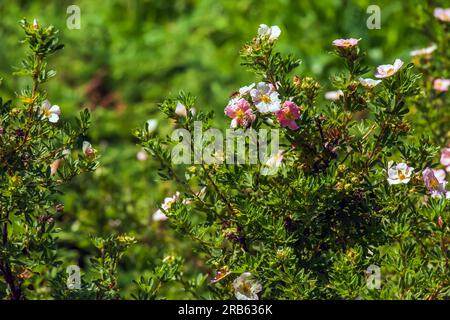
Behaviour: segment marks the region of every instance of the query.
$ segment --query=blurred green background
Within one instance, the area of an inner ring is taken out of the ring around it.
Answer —
[[[43,25],[53,24],[59,29],[65,49],[51,59],[50,63],[57,72],[57,77],[48,84],[49,100],[62,108],[63,120],[71,119],[80,108],[90,107],[93,118],[89,138],[101,155],[101,166],[95,174],[82,176],[69,185],[61,199],[65,206],[65,213],[59,225],[62,229],[60,245],[69,262],[78,263],[83,268],[89,263],[87,257],[95,253],[88,235],[99,236],[125,232],[138,236],[139,245],[134,246],[121,266],[120,283],[128,291],[131,287],[131,281],[149,269],[156,260],[171,252],[183,253],[190,265],[187,274],[200,270],[205,272],[199,258],[188,243],[182,242],[162,223],[153,222],[151,216],[163,199],[173,194],[170,184],[157,182],[156,165],[150,160],[140,161],[135,157],[139,149],[131,133],[132,129],[142,126],[148,118],[160,118],[159,131],[168,132],[169,127],[158,114],[157,103],[183,89],[198,97],[198,109],[216,110],[216,126],[227,127],[223,111],[230,93],[242,86],[255,81],[253,75],[240,66],[239,53],[241,46],[255,35],[259,24],[278,25],[283,30],[277,48],[284,53],[292,53],[303,60],[297,74],[315,76],[326,91],[330,89],[329,76],[340,68],[339,61],[330,53],[332,39],[353,37],[362,38],[361,47],[367,51],[370,64],[392,63],[396,57],[409,61],[409,51],[430,45],[414,26],[417,22],[415,14],[423,1],[325,0],[318,1],[258,0],[221,1],[215,0],[116,0],[94,1],[90,0],[64,1],[56,0],[4,1],[0,2],[0,36],[1,42],[0,59],[1,97],[14,98],[15,93],[28,84],[26,79],[10,76],[25,54],[19,40],[23,37],[18,22],[21,18],[36,19]],[[81,8],[81,30],[71,30],[66,27],[67,7],[74,4]],[[366,11],[369,5],[378,5],[381,10],[381,29],[369,30],[365,24],[369,15]],[[183,297],[180,288],[173,287],[166,293],[170,297]]]

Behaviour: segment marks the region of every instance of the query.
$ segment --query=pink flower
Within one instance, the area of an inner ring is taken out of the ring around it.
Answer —
[[[440,161],[442,165],[446,167],[446,171],[450,172],[450,147],[448,148],[443,148],[441,151],[441,156]]]
[[[404,62],[399,59],[396,59],[393,65],[388,64],[386,65],[381,65],[377,67],[377,71],[375,75],[375,77],[380,78],[385,78],[389,77],[393,75],[400,69]]]
[[[299,128],[299,127],[295,121],[296,120],[300,117],[300,113],[299,108],[294,102],[290,101],[285,101],[282,106],[281,111],[280,109],[277,113],[276,111],[276,116],[282,127],[287,127],[292,130],[295,130]]]
[[[436,171],[429,168],[426,168],[422,173],[424,182],[426,187],[430,192],[432,197],[442,197],[444,196],[448,198],[450,197],[450,192],[447,192],[445,188],[447,183],[447,181],[443,180],[442,176],[438,171],[437,174],[437,178],[435,174]]]
[[[439,20],[445,22],[450,22],[450,8],[442,9],[444,8],[436,8],[434,11],[434,16]]]
[[[351,39],[338,39],[333,41],[333,45],[339,47],[345,48],[352,47],[356,46],[361,39],[349,38]]]
[[[225,114],[229,117],[233,119],[231,123],[231,128],[236,128],[237,126],[241,126],[246,128],[250,126],[253,122],[255,120],[255,116],[248,101],[242,98],[236,101],[234,100],[230,101],[230,103],[225,109]]]
[[[436,91],[441,92],[447,92],[450,85],[450,79],[438,78],[433,81],[433,87]]]

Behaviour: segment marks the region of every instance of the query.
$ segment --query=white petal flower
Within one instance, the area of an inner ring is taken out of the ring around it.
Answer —
[[[148,155],[146,151],[143,149],[141,149],[136,155],[137,160],[142,161],[146,161],[148,159]]]
[[[42,119],[48,119],[49,122],[53,123],[57,123],[61,114],[60,106],[56,105],[51,106],[51,103],[47,100],[45,100],[41,105]]]
[[[283,150],[279,150],[276,154],[272,155],[261,168],[260,173],[263,175],[275,175],[282,163],[283,157]]]
[[[241,87],[239,90],[239,94],[241,97],[246,95],[250,93],[250,91],[254,88],[256,84],[254,83],[251,84],[247,86]]]
[[[156,211],[152,216],[152,220],[155,221],[164,221],[168,219],[168,217],[162,212],[163,211],[159,209],[159,210]]]
[[[245,272],[240,276],[233,281],[233,286],[235,293],[236,299],[241,300],[259,300],[258,293],[262,291],[262,285],[254,279],[250,272]]]
[[[271,41],[277,40],[281,33],[281,29],[277,26],[272,26],[270,27],[265,24],[261,24],[259,27],[258,31],[258,35],[261,37],[266,37]]]
[[[376,80],[368,78],[364,79],[362,78],[358,79],[360,80],[361,85],[367,88],[372,88],[379,84],[382,80]]]
[[[398,163],[397,165],[393,165],[393,163],[389,161],[388,168],[388,183],[392,185],[399,184],[403,183],[404,184],[408,183],[410,181],[412,172],[413,172],[414,168],[408,167],[407,164],[403,163]]]
[[[402,67],[403,63],[404,62],[399,59],[396,59],[393,65],[388,64],[384,65],[381,65],[377,67],[377,71],[376,72],[375,77],[380,78],[385,78],[389,77],[393,75]]]
[[[179,116],[180,117],[187,117],[187,111],[186,106],[185,106],[180,102],[178,102],[175,109],[175,114]]]
[[[343,92],[342,90],[338,90],[336,91],[330,91],[325,93],[325,98],[328,100],[335,101],[339,100],[340,97],[343,96]]]
[[[279,94],[272,85],[264,82],[260,82],[254,90],[253,88],[250,92],[253,101],[257,109],[262,113],[267,113],[279,111],[281,107],[281,102],[279,98]]]
[[[437,48],[436,44],[434,44],[428,47],[416,50],[414,50],[410,52],[410,56],[414,57],[416,56],[431,55]]]
[[[146,124],[148,132],[150,133],[154,132],[157,128],[158,122],[156,119],[150,119],[146,121]]]

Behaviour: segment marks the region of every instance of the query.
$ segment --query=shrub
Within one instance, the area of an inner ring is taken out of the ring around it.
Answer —
[[[231,118],[231,128],[239,127],[247,142],[251,144],[251,130],[266,129],[280,134],[280,146],[266,162],[254,164],[248,157],[245,162],[229,164],[229,157],[246,157],[235,150],[226,154],[211,141],[195,140],[195,131],[211,129],[212,112],[195,111],[195,100],[191,95],[182,93],[177,98],[164,101],[159,107],[179,130],[170,138],[157,137],[146,128],[136,130],[135,134],[149,153],[161,163],[160,175],[162,179],[175,181],[179,192],[165,200],[157,214],[160,220],[166,220],[178,232],[196,243],[196,254],[204,259],[212,272],[208,289],[211,298],[268,299],[340,298],[349,299],[433,299],[449,297],[449,192],[445,190],[446,180],[434,169],[439,148],[433,142],[442,142],[448,121],[428,126],[440,138],[431,142],[429,137],[415,132],[409,108],[414,107],[432,115],[434,121],[441,121],[433,109],[438,104],[441,115],[449,115],[443,95],[430,93],[428,76],[424,82],[417,68],[398,59],[391,65],[378,66],[375,73],[377,80],[363,78],[374,69],[364,64],[364,53],[360,46],[360,39],[340,39],[333,42],[333,52],[343,63],[345,71],[331,78],[336,91],[326,94],[332,101],[322,105],[317,99],[321,87],[313,78],[291,74],[300,62],[290,55],[284,56],[274,50],[280,29],[261,25],[257,36],[241,50],[242,63],[256,75],[256,83],[242,88],[231,96],[224,113]],[[441,43],[436,51],[444,56],[448,54]],[[173,159],[183,149],[181,165]],[[437,64],[448,63],[448,57]]]

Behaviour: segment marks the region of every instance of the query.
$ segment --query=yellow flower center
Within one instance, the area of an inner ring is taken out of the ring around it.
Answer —
[[[245,114],[246,113],[242,110],[237,110],[236,113],[236,118],[240,119],[244,118]]]
[[[271,101],[271,100],[270,96],[266,95],[262,95],[261,100],[262,102],[266,103],[270,103]]]
[[[439,182],[434,176],[432,179],[431,177],[430,184],[431,188],[436,189],[439,187]]]
[[[250,295],[251,293],[251,284],[248,282],[244,282],[242,285],[242,290],[246,295]]]
[[[406,178],[405,174],[401,171],[399,170],[398,172],[398,176],[401,181],[405,179],[406,179]]]

